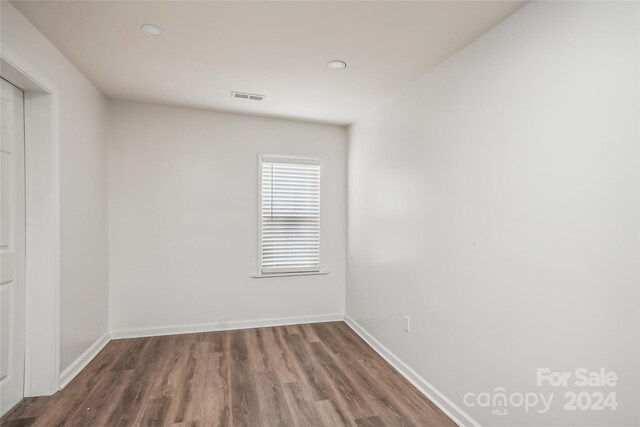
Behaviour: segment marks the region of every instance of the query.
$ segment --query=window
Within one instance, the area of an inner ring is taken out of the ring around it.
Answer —
[[[278,273],[320,272],[320,231],[321,161],[312,159],[301,159],[272,156],[260,156],[260,196],[259,200],[260,230],[260,273],[264,275]]]

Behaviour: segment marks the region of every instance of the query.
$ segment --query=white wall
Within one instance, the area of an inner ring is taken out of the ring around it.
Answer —
[[[639,316],[638,236],[639,206],[638,4],[606,2],[543,2],[531,3],[349,129],[347,314],[483,425],[638,425]],[[537,389],[536,370],[539,366],[559,370],[608,368],[618,374],[617,411],[563,412],[564,389]],[[543,415],[512,407],[506,416],[492,416],[489,408],[465,408],[462,399],[466,392],[491,392],[498,386],[510,392],[556,392],[550,411]],[[402,332],[402,315],[411,315],[412,333]]]
[[[60,158],[61,272],[60,366],[63,371],[100,337],[108,331],[108,281],[106,149],[103,136],[106,117],[106,100],[94,86],[46,39],[8,2],[2,1],[2,46],[8,48],[55,85],[59,91],[60,139]]]
[[[208,324],[204,328],[225,326],[229,322],[340,314],[344,312],[346,211],[346,129],[341,127],[121,102],[109,102],[109,190],[111,321],[112,330],[118,335],[190,330],[197,325]],[[249,277],[257,272],[257,153],[285,154],[320,157],[324,165],[322,226],[323,263],[328,275],[257,279]]]

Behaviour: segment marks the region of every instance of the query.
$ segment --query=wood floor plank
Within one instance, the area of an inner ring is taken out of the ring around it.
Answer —
[[[452,421],[383,359],[343,322],[324,323],[131,339],[113,340],[62,390],[52,396],[25,399],[0,421],[3,426],[88,426],[92,427],[137,426],[255,427],[296,426],[325,427],[356,426],[455,426]]]
[[[320,323],[316,323],[311,325],[311,327],[321,342],[325,345],[327,349],[333,353],[338,353],[344,350],[337,344],[331,332],[331,324]]]
[[[147,343],[142,349],[140,353],[137,357],[135,368],[130,381],[122,393],[118,405],[109,412],[105,412],[96,419],[97,423],[112,426],[121,426],[125,427],[138,424],[144,414],[143,408],[146,401],[148,400],[152,385],[155,380],[152,373],[156,372],[162,358],[157,356],[162,355],[163,341],[160,337],[154,337],[146,339]]]
[[[336,324],[331,330],[331,334],[339,345],[349,353],[352,357],[340,357],[339,362],[344,367],[344,371],[351,381],[358,389],[359,393],[366,396],[366,401],[370,403],[375,412],[379,414],[386,424],[401,427],[407,427],[421,425],[418,415],[407,411],[396,402],[394,396],[379,386],[379,382],[377,378],[370,375],[359,362],[374,357],[378,358],[366,344],[349,330],[342,329],[342,324]]]
[[[267,370],[268,362],[268,357],[266,354],[264,347],[264,342],[261,329],[257,328],[255,329],[251,329],[245,330],[245,335],[248,347],[258,350],[249,352],[249,360],[251,365],[251,369],[255,372],[263,372]]]
[[[288,349],[283,346],[280,337],[281,333],[278,326],[275,328],[263,328],[262,337],[267,358],[267,367],[273,371],[278,377],[281,383],[294,382],[298,380],[296,369],[292,364]]]
[[[1,422],[2,427],[29,427],[33,425],[37,419],[37,417],[25,417],[23,418],[19,418],[13,419],[6,421]]]
[[[407,380],[396,372],[387,362],[380,358],[363,360],[360,362],[370,376],[376,378],[380,386],[387,390],[387,393],[404,408],[406,413],[413,414],[421,421],[419,425],[432,426],[453,426],[457,425],[432,402],[422,394]]]
[[[161,426],[166,425],[167,419],[166,419],[171,398],[157,398],[149,400],[146,406],[143,417],[140,423],[140,427],[157,426]]]
[[[260,406],[258,398],[253,374],[250,369],[244,331],[232,331],[230,348],[231,356],[230,382],[231,386],[231,409],[233,425],[236,426],[257,427],[263,425],[261,415],[259,410]]]
[[[333,384],[339,395],[346,403],[353,418],[364,418],[375,415],[371,407],[370,402],[367,402],[359,392],[357,388],[349,378],[343,368],[333,356],[325,347],[323,343],[311,343],[312,351],[313,355],[318,364],[322,367],[327,376]]]
[[[174,336],[158,337],[162,339],[162,353],[159,357],[158,367],[149,391],[149,399],[168,397],[173,397],[173,392],[174,384],[178,381],[178,377],[182,368],[183,360],[181,356],[184,343],[180,341],[181,336],[175,335]]]
[[[324,425],[320,421],[320,414],[316,411],[315,402],[304,399],[304,394],[300,386],[295,382],[283,384],[283,391],[292,416],[293,421],[295,426],[312,426],[312,427]]]
[[[315,342],[319,342],[320,340],[315,331],[311,325],[312,324],[302,324],[304,325],[299,325],[301,334],[305,340],[305,341],[310,343]]]
[[[273,371],[267,370],[255,373],[259,402],[260,400],[260,415],[265,425],[271,427],[275,427],[294,426],[291,413],[284,394],[282,386]]]
[[[133,375],[133,370],[126,370],[118,369],[117,375],[113,374],[109,375],[98,387],[92,390],[86,397],[82,404],[72,410],[69,420],[64,424],[78,426],[101,425],[97,420],[99,415],[109,412],[111,408],[118,405],[122,393],[126,387],[130,382]]]
[[[204,375],[204,388],[195,400],[202,402],[202,419],[209,425],[213,427],[226,427],[232,425],[231,416],[231,405],[229,385],[230,365],[229,352],[211,352],[208,356],[206,371]]]
[[[358,419],[357,418],[356,423],[358,427],[385,427],[386,425],[380,416],[372,416],[365,418]]]
[[[143,350],[145,346],[149,345],[149,340],[140,338],[128,340],[129,344],[129,348],[118,357],[113,367],[114,370],[130,370],[135,368],[140,362],[139,355]]]
[[[345,358],[341,360],[345,367],[344,371],[352,382],[357,387],[358,391],[370,405],[375,413],[379,414],[386,424],[399,427],[421,426],[414,414],[404,410],[396,403],[394,397],[380,387],[376,378],[368,376],[364,368],[360,365],[358,360],[349,358]]]
[[[300,329],[299,325],[288,325],[283,327],[285,328],[287,334],[291,334],[295,335],[300,334]]]
[[[199,340],[191,344],[190,351],[188,358],[188,368],[182,383],[181,388],[183,392],[182,396],[177,398],[183,403],[178,406],[175,421],[196,420],[204,421],[213,419],[212,406],[209,397],[206,393],[208,380],[207,375],[207,368],[210,362],[209,342]]]
[[[319,424],[327,427],[331,427],[335,426],[337,427],[351,425],[344,416],[344,415],[339,412],[336,407],[331,400],[326,400],[324,401],[318,401],[314,402],[315,407],[319,415]]]
[[[378,358],[379,357],[375,351],[368,345],[343,322],[335,322],[330,329],[332,335],[343,350],[350,353],[352,356],[350,359],[358,358],[359,359]]]
[[[304,343],[302,338],[298,335],[289,335],[285,337],[285,343],[290,350],[290,354],[295,358],[299,373],[301,382],[305,384],[305,390],[309,391],[308,395],[310,400],[319,401],[328,399],[327,385],[320,375],[307,348]]]
[[[162,395],[171,398],[171,404],[168,411],[168,421],[174,423],[180,423],[191,420],[184,419],[184,413],[187,402],[190,397],[191,381],[194,375],[195,367],[195,361],[192,354],[193,349],[191,344],[194,342],[194,337],[190,335],[177,335],[175,341],[175,352],[173,356],[173,368],[163,385]]]

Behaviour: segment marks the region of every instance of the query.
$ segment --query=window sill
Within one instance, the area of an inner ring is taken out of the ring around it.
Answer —
[[[328,271],[319,271],[317,272],[303,272],[281,273],[275,273],[259,274],[255,274],[250,277],[254,278],[266,278],[277,277],[298,276],[321,275],[325,275],[329,273]]]

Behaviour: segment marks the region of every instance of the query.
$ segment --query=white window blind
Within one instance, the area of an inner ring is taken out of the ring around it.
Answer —
[[[320,224],[321,164],[319,160],[281,158],[262,156],[260,164],[261,187],[260,208],[261,239],[260,256],[261,273],[316,272],[320,270]]]

